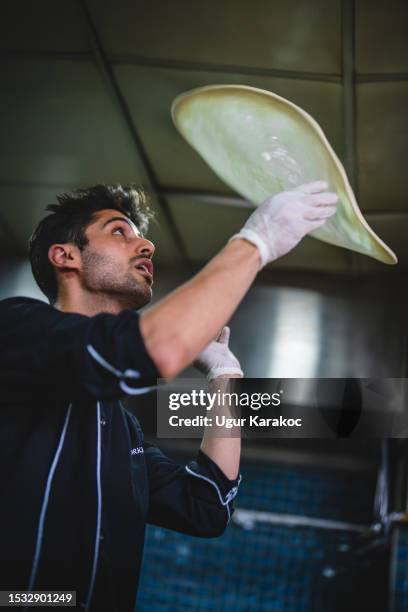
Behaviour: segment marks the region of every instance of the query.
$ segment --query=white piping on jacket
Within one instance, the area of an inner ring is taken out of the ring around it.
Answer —
[[[147,393],[156,387],[154,386],[148,387],[134,388],[127,385],[124,379],[127,378],[139,379],[141,375],[139,371],[131,369],[127,369],[123,372],[119,370],[105,360],[96,350],[91,344],[87,344],[87,349],[90,354],[97,363],[116,376],[120,379],[119,385],[123,392],[130,395],[137,395]]]
[[[192,470],[187,466],[185,466],[186,471],[191,475],[201,479],[211,484],[215,489],[218,495],[220,502],[222,506],[226,507],[228,515],[228,522],[230,521],[231,515],[229,507],[229,503],[236,497],[238,490],[242,477],[239,474],[239,479],[237,485],[230,490],[226,495],[224,500],[222,496],[221,492],[216,482],[205,476],[197,473]]]
[[[72,404],[69,404],[59,442],[48,474],[43,501],[38,522],[37,537],[29,582],[27,587],[27,591],[32,591],[35,581],[38,569],[38,565],[43,541],[45,518],[48,506],[52,483],[56,468],[61,454],[71,413],[72,409]]]
[[[97,423],[97,461],[96,472],[97,494],[97,514],[94,553],[91,578],[88,591],[85,610],[87,611],[90,605],[94,587],[96,575],[99,554],[100,540],[102,505],[101,474],[101,437],[100,408],[100,404],[98,400],[96,413]]]

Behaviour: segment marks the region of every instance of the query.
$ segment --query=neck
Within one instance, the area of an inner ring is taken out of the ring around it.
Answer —
[[[115,296],[95,293],[89,294],[82,294],[78,296],[70,295],[60,295],[54,307],[63,312],[81,314],[91,317],[103,312],[113,314],[118,314],[123,310],[127,308],[136,308],[135,304],[130,304],[128,296]]]

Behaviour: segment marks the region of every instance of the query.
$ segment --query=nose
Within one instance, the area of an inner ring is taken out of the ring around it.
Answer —
[[[155,247],[153,243],[145,238],[140,238],[137,245],[136,250],[138,255],[141,256],[147,257],[151,259],[153,256],[155,249]]]

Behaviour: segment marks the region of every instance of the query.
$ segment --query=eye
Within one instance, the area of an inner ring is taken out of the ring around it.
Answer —
[[[116,227],[113,231],[112,233],[115,234],[115,233],[120,232],[124,237],[125,233],[125,232],[124,228],[120,227]]]

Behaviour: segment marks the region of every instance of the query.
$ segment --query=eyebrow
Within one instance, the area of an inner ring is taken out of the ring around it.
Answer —
[[[126,223],[130,226],[132,230],[136,230],[139,235],[140,233],[138,229],[129,219],[125,217],[116,216],[109,219],[104,223],[103,228],[107,226],[109,224],[113,222],[120,221],[122,221]]]

